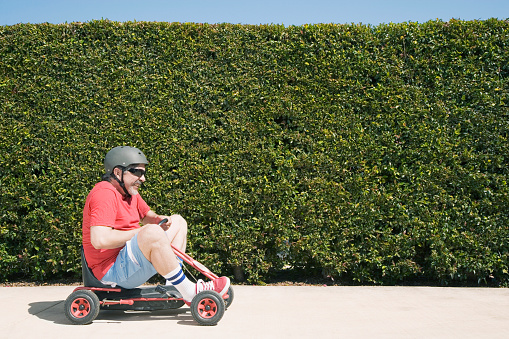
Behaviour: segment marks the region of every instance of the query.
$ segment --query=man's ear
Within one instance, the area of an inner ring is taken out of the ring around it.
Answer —
[[[118,168],[120,167],[115,167],[117,168],[114,168],[113,173],[118,179],[120,179],[122,174],[122,169]]]

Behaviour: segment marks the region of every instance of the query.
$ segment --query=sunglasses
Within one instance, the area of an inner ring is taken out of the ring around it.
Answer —
[[[141,177],[145,175],[146,174],[146,170],[138,168],[127,168],[126,171],[128,171],[134,175],[138,177]]]

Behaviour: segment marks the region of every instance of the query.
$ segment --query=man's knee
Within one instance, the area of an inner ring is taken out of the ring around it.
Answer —
[[[164,231],[160,226],[153,224],[155,225],[148,225],[144,226],[140,232],[138,234],[138,243],[142,246],[148,244],[156,244],[161,241],[166,241],[166,239]]]
[[[172,223],[170,227],[171,227],[175,226],[179,228],[179,232],[185,232],[187,233],[188,226],[187,225],[187,221],[180,215],[172,215],[171,218]]]

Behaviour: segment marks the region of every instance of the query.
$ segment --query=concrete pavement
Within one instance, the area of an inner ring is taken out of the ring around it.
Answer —
[[[176,310],[145,312],[101,311],[97,319],[90,325],[83,326],[71,325],[63,313],[64,301],[73,290],[74,286],[23,287],[0,287],[0,338],[54,337],[91,338],[153,338],[157,337],[225,339],[234,338],[354,338],[509,338],[509,289],[412,287],[387,287],[253,286],[239,286],[234,287],[235,297],[233,303],[217,326],[211,327],[198,326],[187,307]]]

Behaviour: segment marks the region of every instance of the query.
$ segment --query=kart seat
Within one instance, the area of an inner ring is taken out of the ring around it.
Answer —
[[[82,246],[81,251],[82,276],[84,287],[108,288],[112,288],[112,286],[103,284],[94,276],[92,272],[88,266],[84,253],[83,247]]]

